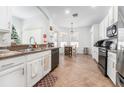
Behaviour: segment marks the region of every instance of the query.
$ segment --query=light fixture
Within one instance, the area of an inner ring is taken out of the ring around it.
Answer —
[[[71,31],[69,32],[73,33],[73,22],[71,22]]]
[[[69,14],[70,12],[70,10],[65,10],[65,14]]]
[[[73,15],[72,13],[73,18],[78,17],[78,13],[74,13]]]

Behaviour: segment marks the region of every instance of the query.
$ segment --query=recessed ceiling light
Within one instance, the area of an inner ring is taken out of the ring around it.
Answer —
[[[65,10],[65,13],[68,14],[70,13],[70,10]]]

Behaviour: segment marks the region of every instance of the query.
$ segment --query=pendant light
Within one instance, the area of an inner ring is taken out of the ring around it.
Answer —
[[[71,31],[69,32],[73,33],[74,32],[73,29],[73,22],[71,22]]]

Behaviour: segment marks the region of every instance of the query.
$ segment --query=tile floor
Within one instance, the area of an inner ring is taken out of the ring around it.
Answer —
[[[61,54],[60,59],[60,65],[51,73],[57,76],[58,78],[54,86],[55,87],[114,87],[114,86],[110,79],[109,79],[105,77],[104,76],[100,71],[96,63],[91,57],[92,56],[86,55],[77,55],[75,58],[75,56],[71,58],[71,57],[62,56]]]

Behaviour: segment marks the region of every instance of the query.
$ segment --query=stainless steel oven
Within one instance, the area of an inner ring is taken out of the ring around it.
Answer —
[[[107,76],[107,49],[105,48],[99,48],[99,59],[98,66],[103,74],[106,76]]]

